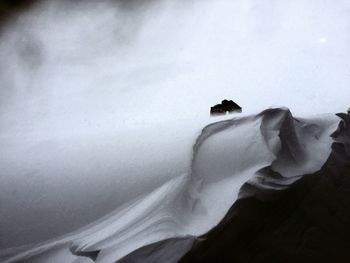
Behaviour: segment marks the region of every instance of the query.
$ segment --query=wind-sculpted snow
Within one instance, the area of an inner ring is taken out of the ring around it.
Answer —
[[[312,119],[294,119],[288,109],[269,109],[256,116],[237,120],[215,123],[205,128],[195,147],[199,148],[203,145],[210,142],[209,136],[217,136],[223,132],[231,132],[236,140],[232,139],[226,141],[230,147],[234,149],[236,156],[231,156],[229,152],[222,153],[224,141],[216,152],[204,151],[198,151],[197,158],[203,158],[196,166],[196,158],[194,158],[193,165],[194,174],[199,173],[202,178],[217,172],[217,179],[221,174],[228,179],[231,172],[238,168],[237,176],[249,161],[251,166],[255,165],[268,156],[270,161],[268,165],[255,166],[253,173],[244,177],[247,182],[241,181],[238,187],[244,186],[240,189],[239,198],[243,199],[250,196],[263,195],[265,189],[281,190],[290,185],[303,175],[317,171],[329,156],[331,143],[330,135],[337,127],[338,120],[330,115]],[[178,262],[178,257],[171,257],[173,251],[177,251],[177,255],[183,256],[192,247],[181,245],[181,242],[195,244],[205,240],[207,236],[196,238],[192,236],[182,240],[172,239],[150,245],[137,250],[126,257],[120,262],[144,262],[161,263],[163,258],[168,258],[167,262]],[[248,139],[254,152],[253,156],[247,155],[249,151],[239,148],[242,133],[236,137],[233,133],[246,122],[253,124],[255,119],[258,123],[259,131],[251,138],[249,133],[244,134],[244,139]],[[219,187],[224,195],[226,186],[228,189],[235,189],[237,181],[224,180],[228,183]],[[217,206],[221,204],[222,200],[218,198],[213,200],[211,211],[217,211]],[[225,221],[233,215],[231,210],[219,225],[225,225]],[[237,158],[234,164],[228,160]],[[226,156],[221,164],[221,155]],[[215,156],[215,163],[209,161]],[[229,136],[221,134],[228,140]],[[254,144],[260,145],[255,149]],[[216,262],[213,258],[211,262]]]
[[[100,220],[73,233],[41,244],[3,251],[1,255],[2,262],[75,262],[93,262],[106,263],[119,261],[124,262],[163,262],[166,257],[168,262],[175,262],[190,249],[196,237],[205,233],[217,225],[238,197],[244,197],[254,193],[249,186],[264,188],[282,189],[296,180],[303,174],[313,173],[320,169],[330,154],[332,141],[330,135],[337,127],[339,120],[336,116],[328,115],[310,119],[294,119],[288,109],[269,109],[257,115],[223,121],[211,124],[204,128],[194,145],[191,166],[188,173],[179,175],[153,191],[128,202]],[[239,192],[244,183],[247,190]],[[168,240],[166,245],[159,241]],[[178,248],[175,256],[173,248]]]
[[[271,262],[350,262],[349,248],[350,244],[350,209],[350,116],[345,113],[337,114],[342,120],[336,131],[331,136],[333,140],[331,153],[320,170],[314,173],[305,175],[281,191],[268,187],[259,187],[259,184],[246,184],[242,189],[242,193],[249,187],[251,194],[236,201],[224,218],[217,226],[203,236],[192,241],[193,245],[189,252],[178,261],[181,263],[192,262],[235,262],[239,263],[250,262],[258,263]],[[275,180],[281,180],[282,176],[278,176]],[[168,247],[166,251],[172,251]],[[259,183],[264,185],[263,180]],[[314,152],[315,156],[319,152]]]

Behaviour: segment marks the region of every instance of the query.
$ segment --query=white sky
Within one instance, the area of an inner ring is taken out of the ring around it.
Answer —
[[[151,3],[135,10],[124,11],[107,3],[71,5],[55,3],[40,5],[31,12],[19,18],[2,37],[0,47],[0,77],[2,85],[0,113],[0,124],[3,132],[38,130],[53,132],[91,127],[109,127],[120,122],[191,118],[208,114],[209,107],[225,98],[232,99],[242,106],[244,111],[257,112],[267,107],[285,105],[297,114],[345,111],[350,105],[350,2],[323,0],[270,1],[240,0],[174,1],[164,0]]]

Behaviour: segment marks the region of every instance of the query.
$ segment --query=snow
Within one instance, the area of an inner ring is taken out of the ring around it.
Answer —
[[[191,158],[192,144],[201,128],[205,125],[209,118],[190,122],[160,123],[131,126],[124,125],[122,129],[115,131],[106,130],[80,133],[42,134],[31,134],[3,137],[0,159],[1,175],[1,186],[0,197],[2,201],[1,208],[4,214],[1,221],[1,243],[7,247],[22,245],[45,240],[74,230],[96,220],[112,211],[124,203],[142,194],[150,192],[175,176],[187,172]]]
[[[193,155],[189,172],[177,175],[149,193],[145,193],[122,205],[105,217],[75,232],[29,248],[28,247],[4,257],[4,262],[13,262],[17,260],[31,260],[35,262],[58,262],[64,257],[65,263],[73,262],[83,253],[100,251],[95,262],[105,263],[114,262],[138,248],[170,237],[197,236],[206,232],[216,225],[239,196],[240,187],[247,181],[254,181],[263,168],[270,166],[286,178],[293,178],[319,170],[330,154],[332,141],[330,135],[336,128],[339,122],[337,117],[331,114],[316,118],[294,119],[289,110],[285,108],[266,110],[260,114],[217,122],[204,127],[193,148]],[[78,256],[69,259],[72,254]]]

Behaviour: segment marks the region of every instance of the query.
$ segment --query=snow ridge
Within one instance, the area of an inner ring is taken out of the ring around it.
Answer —
[[[141,262],[137,260],[137,249],[171,238],[180,238],[179,242],[171,243],[189,250],[195,236],[200,236],[217,225],[237,198],[252,194],[251,187],[283,187],[295,181],[301,175],[319,170],[330,154],[332,140],[329,135],[336,129],[339,119],[331,115],[310,119],[295,119],[287,108],[279,108],[267,110],[257,115],[223,121],[211,124],[204,128],[194,144],[192,161],[188,174],[179,175],[150,193],[132,200],[97,222],[73,233],[44,243],[0,253],[1,262],[65,262],[69,263],[80,262],[90,262],[105,263],[114,262],[129,254],[134,262]],[[156,260],[164,257],[160,256],[163,250],[159,249],[148,259],[143,255],[142,262],[162,262]],[[128,256],[121,261],[130,263]],[[263,177],[267,172],[271,172],[271,176]],[[157,252],[160,257],[153,257]],[[317,150],[317,156],[313,154]]]

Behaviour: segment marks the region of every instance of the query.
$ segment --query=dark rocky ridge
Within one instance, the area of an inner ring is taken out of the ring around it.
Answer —
[[[327,161],[319,171],[313,174],[305,175],[284,190],[269,190],[246,183],[240,191],[250,193],[247,197],[237,200],[222,221],[216,227],[200,238],[190,237],[179,239],[171,239],[155,243],[139,249],[125,257],[119,262],[179,262],[183,263],[192,262],[309,262],[350,262],[350,116],[346,114],[337,114],[342,119],[337,130],[333,135],[332,151]],[[267,168],[261,171],[262,176],[279,176]],[[178,257],[172,258],[175,250],[178,255],[184,255],[180,261]],[[188,244],[193,242],[193,246],[188,246]]]

